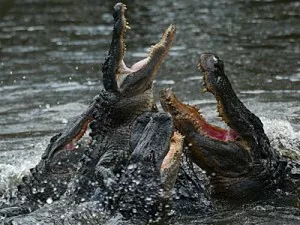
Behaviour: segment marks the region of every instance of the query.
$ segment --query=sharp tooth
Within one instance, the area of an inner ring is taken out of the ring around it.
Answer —
[[[127,29],[131,29],[130,25],[129,27],[129,22],[126,21],[126,27]]]
[[[206,93],[207,92],[207,88],[205,86],[202,90],[202,93]]]

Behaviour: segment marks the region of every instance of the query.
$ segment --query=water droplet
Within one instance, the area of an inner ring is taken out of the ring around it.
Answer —
[[[68,122],[68,120],[64,118],[63,117],[62,122],[63,124],[67,124]]]
[[[131,170],[136,168],[136,164],[131,164],[128,166],[128,170]]]
[[[140,180],[135,179],[135,180],[132,181],[137,185],[141,184],[140,183]]]
[[[46,200],[47,204],[52,204],[53,203],[53,199],[51,198],[49,198]]]
[[[152,198],[148,197],[144,200],[151,202],[149,201],[152,201]]]

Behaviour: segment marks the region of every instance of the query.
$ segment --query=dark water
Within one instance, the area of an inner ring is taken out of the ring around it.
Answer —
[[[215,118],[215,100],[208,94],[200,94],[201,76],[196,66],[201,52],[215,52],[224,60],[225,68],[235,90],[245,105],[261,118],[274,148],[300,159],[300,1],[284,0],[247,0],[227,0],[205,1],[192,0],[178,1],[140,1],[134,0],[126,2],[128,9],[126,15],[132,29],[126,35],[127,50],[125,62],[129,65],[146,56],[150,46],[158,41],[164,29],[171,23],[176,24],[177,36],[169,55],[162,66],[155,84],[155,91],[171,86],[179,97],[186,102],[197,104],[208,119],[220,124]],[[70,118],[79,114],[102,87],[101,78],[101,65],[108,50],[112,28],[112,9],[115,1],[72,0],[0,0],[0,190],[15,184],[20,176],[37,163],[50,137],[62,129]],[[300,224],[299,212],[295,208],[281,210],[258,205],[246,210],[240,209],[222,213],[214,217],[199,218],[189,217],[181,224],[197,223],[226,224],[254,224]]]

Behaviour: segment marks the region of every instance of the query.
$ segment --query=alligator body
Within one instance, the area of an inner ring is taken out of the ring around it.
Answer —
[[[63,212],[86,205],[99,205],[95,209],[101,212],[101,207],[116,214],[120,212],[127,217],[133,214],[124,208],[140,204],[137,199],[133,199],[133,193],[125,192],[128,183],[141,192],[145,186],[134,183],[133,177],[137,176],[143,182],[149,183],[149,194],[153,193],[152,203],[148,203],[156,207],[158,211],[162,212],[162,206],[159,202],[165,202],[164,194],[168,195],[177,175],[180,157],[164,165],[164,169],[159,169],[164,157],[171,158],[174,152],[180,152],[182,148],[182,137],[175,138],[175,145],[171,144],[171,138],[173,134],[172,118],[166,113],[158,113],[153,97],[152,86],[160,65],[167,54],[175,35],[175,27],[170,25],[158,43],[152,47],[148,57],[136,63],[129,69],[124,62],[125,46],[124,36],[128,25],[124,14],[127,7],[123,4],[119,3],[114,6],[114,26],[110,48],[102,69],[104,89],[93,100],[87,110],[83,113],[61,133],[52,138],[39,164],[31,170],[31,174],[23,178],[24,184],[19,187],[18,200],[13,207],[8,207],[0,210],[0,216],[9,217],[32,212],[28,215],[22,215],[6,220],[16,224],[25,224],[21,222],[27,220],[26,224],[47,223],[51,221],[60,224]],[[89,125],[91,141],[88,146],[76,146],[77,142],[81,137]],[[39,209],[42,205],[60,199],[54,206],[57,206],[56,215],[51,214],[51,206],[45,206]],[[153,220],[154,212],[144,217],[145,221]],[[155,137],[160,134],[159,141],[146,137]],[[113,197],[118,200],[111,201]],[[132,171],[133,166],[136,170]]]
[[[165,111],[172,115],[177,130],[185,136],[185,140],[189,147],[190,154],[193,162],[203,169],[208,172],[213,195],[218,198],[235,199],[253,199],[257,196],[262,197],[262,190],[270,190],[270,188],[278,188],[279,183],[283,180],[286,175],[286,169],[287,161],[280,158],[271,146],[269,140],[264,131],[262,123],[258,117],[248,110],[235,93],[225,73],[223,63],[218,56],[209,53],[205,53],[200,56],[199,68],[203,74],[203,92],[209,92],[213,94],[217,101],[217,108],[220,118],[228,125],[229,129],[223,129],[208,123],[201,114],[198,108],[182,103],[171,90],[163,90],[160,94],[161,103]]]
[[[161,223],[166,219],[168,219],[167,214],[170,209],[166,209],[165,207],[169,201],[171,190],[176,179],[180,161],[180,157],[175,158],[174,155],[181,155],[183,144],[183,137],[176,133],[173,136],[173,122],[171,116],[166,113],[153,113],[149,112],[139,116],[133,124],[132,131],[134,135],[130,138],[130,145],[133,151],[128,160],[128,165],[124,167],[124,172],[119,179],[113,186],[115,190],[109,193],[105,193],[105,201],[100,201],[96,198],[87,201],[76,203],[70,202],[68,198],[63,198],[49,205],[44,206],[27,215],[21,215],[7,219],[5,224],[25,224],[29,225],[44,224],[69,224],[71,225],[80,223],[99,224],[134,224]],[[103,192],[98,194],[104,195]]]

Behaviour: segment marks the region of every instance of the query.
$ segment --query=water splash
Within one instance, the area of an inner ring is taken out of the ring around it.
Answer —
[[[0,197],[9,193],[15,193],[17,185],[21,184],[21,180],[24,175],[29,173],[29,169],[32,168],[39,162],[42,152],[45,148],[47,144],[46,142],[42,142],[35,145],[34,149],[27,151],[11,151],[3,152],[0,156],[3,160],[0,164]],[[23,161],[20,163],[20,159]]]
[[[290,158],[294,160],[300,160],[300,131],[295,131],[289,121],[286,120],[276,119],[261,118],[264,125],[264,127],[265,131],[269,138],[272,146],[282,155],[286,157]]]

